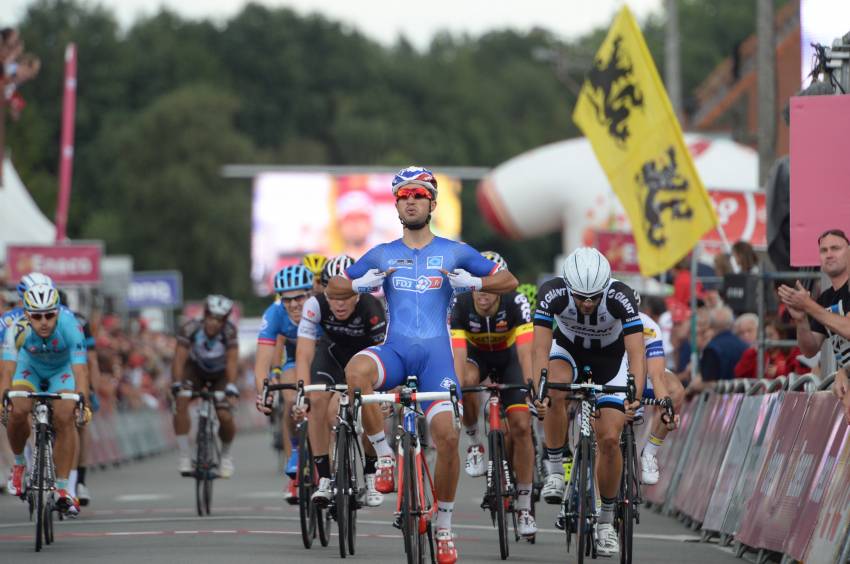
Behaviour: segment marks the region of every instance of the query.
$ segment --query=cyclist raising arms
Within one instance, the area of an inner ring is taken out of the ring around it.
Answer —
[[[36,284],[25,290],[23,298],[25,315],[6,331],[2,349],[2,369],[0,373],[0,393],[5,394],[7,390],[59,393],[67,392],[80,394],[85,399],[89,387],[86,360],[86,349],[82,330],[71,311],[60,309],[58,292],[52,285]],[[69,474],[74,463],[78,445],[78,436],[75,424],[75,405],[65,401],[53,402],[53,421],[56,433],[54,451],[56,468],[57,508],[72,516],[79,514],[79,501],[69,492]],[[24,448],[30,433],[29,417],[32,407],[31,399],[13,398],[6,431],[15,459],[8,490],[14,495],[22,495],[24,491],[24,475],[26,468]],[[84,407],[86,422],[92,417],[88,407]]]
[[[418,375],[418,389],[422,391],[444,391],[457,384],[447,326],[447,315],[453,289],[461,291],[480,290],[500,294],[514,290],[518,281],[506,270],[496,272],[497,266],[468,245],[435,236],[428,225],[437,203],[437,182],[430,170],[410,166],[396,174],[391,184],[403,230],[402,238],[373,248],[346,271],[345,277],[335,276],[330,281],[326,294],[332,299],[344,299],[382,287],[386,296],[390,319],[386,343],[358,352],[346,366],[346,378],[350,389],[360,388],[365,395],[376,389],[390,389],[402,384],[408,375]],[[451,533],[451,518],[459,474],[458,433],[453,424],[450,401],[422,402],[436,448],[435,491],[437,502],[437,559],[440,564],[456,563],[457,555]],[[394,489],[393,469],[395,461],[383,430],[383,418],[377,405],[365,405],[362,412],[363,426],[378,455],[376,488],[386,494]]]
[[[501,296],[486,292],[474,291],[458,296],[451,313],[451,332],[455,369],[464,386],[476,386],[489,376],[494,383],[511,384],[523,384],[531,378],[531,341],[533,329],[529,302],[525,296],[514,291]],[[534,449],[531,433],[529,407],[523,390],[500,390],[500,401],[506,410],[511,440],[513,466],[517,482],[517,524],[519,535],[532,538],[538,529],[531,513],[531,491],[533,479]],[[483,446],[478,438],[479,416],[478,399],[474,393],[464,397],[464,423],[471,445],[467,452],[466,473],[474,477],[486,474]],[[498,265],[499,270],[508,270],[505,260],[495,252],[486,251],[481,254]]]
[[[330,299],[323,293],[311,298],[305,303],[299,325],[296,358],[296,378],[308,384],[345,384],[344,368],[355,353],[384,341],[386,329],[386,318],[383,306],[379,300],[370,294],[357,294],[345,299]],[[335,421],[338,399],[332,392],[311,393],[310,411],[314,423],[308,427],[315,463],[320,479],[318,488],[313,495],[313,501],[326,505],[332,497],[330,475],[329,448],[330,431]],[[365,460],[366,506],[378,506],[383,500],[383,495],[375,489],[376,456],[371,444],[365,440]],[[341,276],[354,262],[353,258],[343,255],[327,261],[320,280],[323,288],[333,276]]]
[[[299,264],[285,267],[275,275],[274,286],[277,300],[265,310],[258,340],[255,365],[255,381],[257,392],[256,408],[267,415],[271,410],[265,406],[262,394],[263,380],[269,376],[274,364],[280,361],[275,352],[278,339],[282,340],[287,359],[279,371],[275,370],[271,376],[275,381],[285,383],[295,383],[295,365],[298,328],[301,318],[303,306],[310,296],[313,286],[313,274],[304,266]],[[297,503],[297,491],[294,478],[297,470],[297,443],[291,410],[285,410],[281,423],[283,436],[290,436],[290,443],[283,446],[290,451],[285,471],[291,479],[285,493],[285,499],[290,503]],[[295,400],[295,391],[287,390],[283,394],[286,405],[293,405]]]
[[[213,391],[225,391],[228,398],[235,398],[240,395],[236,384],[238,376],[238,337],[236,327],[228,320],[233,308],[233,301],[221,295],[211,295],[206,298],[203,318],[189,321],[179,331],[172,367],[172,389],[175,393],[181,389],[200,391],[207,382]],[[192,471],[189,444],[190,419],[188,411],[189,397],[175,397],[174,428],[178,446],[178,465],[181,475],[190,475]],[[222,443],[219,475],[223,478],[230,478],[235,470],[230,448],[236,432],[230,401],[215,405],[220,425],[219,434]]]
[[[542,369],[548,369],[551,382],[571,383],[575,378],[575,373],[587,367],[591,369],[594,383],[603,385],[626,386],[628,369],[635,375],[638,399],[643,390],[645,377],[643,328],[632,288],[610,277],[610,264],[597,249],[582,247],[570,254],[564,262],[563,276],[545,282],[538,291],[538,303],[534,317],[533,358],[533,374],[537,380]],[[600,411],[595,427],[599,450],[598,479],[602,508],[599,518],[597,549],[602,555],[611,555],[619,551],[617,534],[612,525],[614,511],[622,470],[620,435],[626,420],[623,394],[601,396],[598,400]],[[561,459],[568,428],[565,406],[565,392],[550,392],[551,406],[535,402],[544,419],[549,474],[541,494],[548,503],[561,503],[564,490],[564,472]],[[636,402],[627,406],[631,414],[640,404]],[[553,341],[553,319],[557,324]]]

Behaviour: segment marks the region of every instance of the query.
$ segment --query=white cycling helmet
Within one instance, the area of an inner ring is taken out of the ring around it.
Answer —
[[[493,262],[497,265],[497,271],[508,270],[508,266],[506,260],[498,253],[494,251],[482,251],[481,254],[485,258]]]
[[[206,298],[205,307],[205,313],[223,317],[228,317],[233,308],[233,301],[226,297],[221,295],[210,295]]]
[[[43,312],[56,310],[60,302],[58,291],[51,285],[45,284],[35,284],[24,291],[23,300],[24,309],[29,312]]]
[[[564,260],[563,275],[569,287],[570,291],[582,296],[592,296],[604,290],[611,278],[611,271],[609,262],[597,249],[590,247],[580,247],[574,251]]]
[[[31,272],[31,273],[24,275],[17,286],[17,290],[19,298],[22,299],[26,290],[36,284],[44,284],[50,286],[54,286],[52,279],[48,276],[39,272]]]

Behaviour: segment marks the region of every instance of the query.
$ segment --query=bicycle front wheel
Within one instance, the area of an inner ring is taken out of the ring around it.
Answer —
[[[620,564],[631,564],[632,560],[634,519],[635,515],[635,502],[637,495],[635,486],[637,478],[634,445],[634,437],[630,424],[623,432],[623,470],[621,481],[619,507],[620,507],[618,529],[620,544]]]
[[[495,519],[498,530],[500,555],[502,560],[506,560],[509,555],[509,548],[508,527],[505,504],[506,500],[506,485],[505,468],[504,437],[502,431],[490,431],[489,438],[490,457],[492,468],[491,514]]]
[[[47,441],[49,440],[47,430],[45,424],[38,424],[36,443],[37,446],[35,476],[34,484],[35,488],[35,511],[36,519],[35,542],[35,551],[40,551],[47,536],[45,515],[44,511],[45,507],[45,473],[47,461]]]
[[[312,501],[312,496],[316,489],[316,475],[313,462],[313,455],[308,433],[308,422],[305,420],[298,425],[298,433],[299,450],[298,459],[298,489],[299,513],[302,541],[306,549],[310,549],[316,536],[317,519],[315,506]]]
[[[196,507],[198,516],[205,516],[205,479],[208,471],[207,436],[207,429],[206,418],[201,418],[198,422],[198,429],[196,439],[196,453],[194,475],[195,475]]]
[[[578,499],[575,531],[577,536],[577,558],[579,564],[583,564],[585,556],[589,554],[591,534],[588,526],[590,514],[595,510],[590,492],[591,485],[589,481],[591,477],[589,468],[590,458],[589,439],[582,437],[577,453],[580,459],[578,466],[578,481],[577,485]]]
[[[422,557],[421,538],[419,532],[419,516],[420,512],[418,484],[416,473],[416,466],[415,455],[412,437],[407,433],[402,433],[402,451],[404,456],[402,474],[402,483],[403,487],[401,509],[401,522],[406,556],[408,564],[420,564]]]
[[[338,426],[336,436],[336,474],[334,478],[335,486],[335,509],[338,528],[339,546],[340,557],[345,559],[348,553],[347,546],[349,536],[348,528],[351,499],[349,493],[350,486],[349,467],[349,453],[348,444],[349,438],[344,427]]]

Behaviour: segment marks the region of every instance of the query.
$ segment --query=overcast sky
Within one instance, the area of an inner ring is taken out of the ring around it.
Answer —
[[[426,46],[435,32],[440,30],[477,35],[492,29],[512,28],[522,30],[538,27],[549,29],[565,39],[572,38],[598,26],[607,25],[616,11],[626,2],[641,22],[648,13],[660,10],[662,0],[525,0],[518,2],[503,0],[426,0],[415,3],[401,0],[264,0],[258,3],[270,6],[288,6],[301,13],[319,12],[329,18],[347,23],[381,43],[392,44],[403,29],[413,45]],[[98,3],[111,8],[123,26],[128,27],[138,16],[154,14],[160,6],[166,6],[187,18],[210,18],[218,21],[225,20],[239,11],[247,2],[243,0],[100,0]],[[12,25],[21,19],[32,0],[0,0],[0,26]]]

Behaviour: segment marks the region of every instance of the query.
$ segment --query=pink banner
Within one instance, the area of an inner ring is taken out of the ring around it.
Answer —
[[[644,497],[647,501],[659,505],[665,503],[667,496],[676,493],[668,491],[678,461],[682,455],[687,437],[693,424],[698,405],[698,400],[692,400],[684,405],[680,416],[680,427],[668,436],[658,458],[660,470],[659,482],[652,486],[645,486]]]
[[[844,436],[837,461],[821,504],[821,509],[816,526],[807,547],[805,562],[837,562],[842,543],[850,532],[850,468],[850,438],[845,430]]]
[[[811,397],[801,433],[803,438],[799,460],[788,487],[794,493],[801,491],[799,508],[795,515],[795,522],[785,543],[785,553],[797,560],[803,560],[807,546],[816,526],[826,488],[833,476],[833,471],[845,439],[848,427],[845,421],[839,400],[831,392],[823,391],[815,394]],[[823,436],[827,436],[825,445],[819,439]],[[849,482],[844,481],[845,488]]]
[[[7,247],[7,267],[9,271],[9,278],[14,281],[18,280],[24,275],[34,271],[43,273],[51,277],[57,284],[98,284],[100,280],[100,263],[102,251],[102,246],[97,244],[68,244],[52,246],[17,246],[11,245]]]
[[[755,548],[763,548],[779,552],[783,552],[785,539],[793,526],[795,515],[799,508],[800,492],[790,482],[794,477],[791,471],[796,469],[801,449],[798,443],[803,435],[809,438],[818,432],[813,425],[805,424],[809,431],[800,428],[807,413],[808,395],[802,392],[788,392],[779,413],[773,441],[770,446],[760,475],[741,521],[741,529],[737,537],[743,544]],[[821,449],[824,441],[821,437],[820,444]]]
[[[56,227],[56,242],[60,243],[66,240],[66,233],[67,221],[70,199],[74,146],[74,132],[77,78],[77,53],[75,44],[71,43],[66,47],[65,56],[65,74],[60,153],[58,198],[55,221]]]
[[[850,160],[847,156],[846,134],[850,129],[850,95],[838,96],[792,97],[790,106],[792,123],[790,145],[791,168],[790,205],[791,265],[796,266],[820,265],[817,238],[825,230],[839,228],[850,234],[850,200],[846,197],[848,180],[850,176]]]

